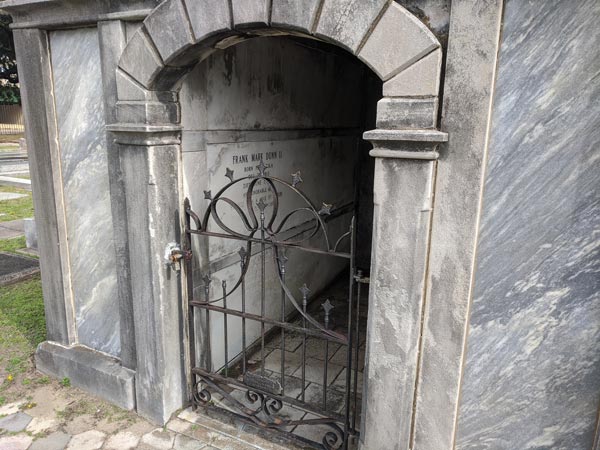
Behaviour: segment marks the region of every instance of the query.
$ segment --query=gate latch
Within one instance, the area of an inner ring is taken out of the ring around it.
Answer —
[[[181,270],[181,260],[183,259],[187,260],[191,259],[191,251],[183,251],[178,243],[173,242],[168,244],[165,249],[164,258],[165,265],[173,270],[173,271],[178,272]]]

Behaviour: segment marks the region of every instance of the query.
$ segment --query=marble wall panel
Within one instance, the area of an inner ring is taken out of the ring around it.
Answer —
[[[105,121],[98,35],[96,27],[76,30],[54,31],[50,33],[51,53],[63,187],[73,298],[75,308],[78,339],[81,344],[118,356],[120,349],[117,284],[112,219],[110,203],[105,131]]]
[[[507,0],[506,4],[493,116],[469,335],[456,442],[456,450],[588,450],[592,448],[600,398],[600,239],[600,172],[598,168],[600,133],[598,122],[600,115],[600,26],[600,4],[596,0],[537,2]]]

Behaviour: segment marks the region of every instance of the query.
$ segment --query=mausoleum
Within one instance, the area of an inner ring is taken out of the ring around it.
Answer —
[[[179,409],[192,405],[197,414],[246,425],[271,439],[325,449],[401,450],[597,450],[600,397],[600,264],[598,240],[600,213],[598,150],[600,143],[600,4],[594,0],[541,2],[503,0],[4,0],[0,7],[12,15],[30,158],[48,336],[36,351],[37,368],[162,425]]]

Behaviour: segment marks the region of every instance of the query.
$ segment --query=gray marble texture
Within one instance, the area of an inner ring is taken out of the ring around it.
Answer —
[[[490,143],[466,361],[456,440],[456,450],[590,450],[593,444],[600,398],[600,177],[599,165],[600,129],[597,122],[600,115],[600,3],[596,0],[533,2],[508,0],[505,5],[504,21]]]
[[[58,129],[69,253],[69,261],[78,340],[82,344],[118,356],[120,348],[119,327],[119,308],[117,291],[112,219],[110,204],[102,85],[99,64],[100,58],[97,28],[50,32],[50,37]]]

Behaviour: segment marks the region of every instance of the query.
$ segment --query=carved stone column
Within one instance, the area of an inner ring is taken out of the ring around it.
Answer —
[[[115,134],[119,149],[127,209],[127,224],[136,351],[136,401],[138,413],[157,423],[165,423],[173,412],[185,403],[186,377],[184,362],[183,310],[182,306],[180,273],[174,271],[166,266],[163,260],[166,244],[180,241],[180,210],[182,203],[179,197],[179,127],[174,125],[156,126],[136,126],[114,125],[107,128]]]
[[[377,125],[385,124],[388,128],[366,132],[364,138],[375,145],[370,154],[376,158],[374,192],[374,227],[365,373],[366,387],[363,393],[363,418],[361,438],[362,449],[392,450],[409,448],[417,375],[423,309],[425,298],[425,284],[438,144],[447,140],[447,135],[431,128],[408,128],[412,124],[432,127],[435,123],[437,99],[424,100],[384,99],[379,104]]]

